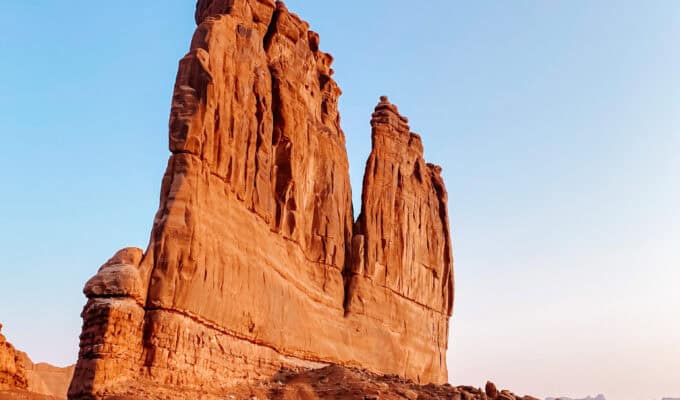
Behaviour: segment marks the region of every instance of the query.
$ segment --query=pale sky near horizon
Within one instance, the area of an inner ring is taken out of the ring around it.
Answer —
[[[448,357],[452,383],[483,386],[487,379],[523,395],[582,397],[604,393],[609,400],[648,400],[680,396],[680,10],[680,1],[518,1],[380,0],[345,2],[290,0],[285,3],[321,33],[321,47],[335,56],[336,78],[344,92],[340,106],[349,155],[356,210],[364,164],[370,148],[370,114],[380,95],[386,94],[410,120],[412,129],[422,135],[427,160],[444,166],[454,238],[456,297]],[[0,320],[9,339],[36,360],[63,365],[75,362],[85,281],[120,247],[146,247],[167,157],[167,121],[177,63],[187,50],[193,29],[193,0],[91,2],[87,1],[8,0],[0,2],[0,135],[2,139],[0,216]]]

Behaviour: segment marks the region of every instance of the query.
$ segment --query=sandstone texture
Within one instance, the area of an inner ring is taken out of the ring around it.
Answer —
[[[13,345],[7,341],[5,337],[1,332],[2,328],[2,324],[0,324],[0,391],[5,390],[10,390],[14,389],[25,390],[28,388],[28,373],[31,363],[29,358],[25,353],[17,351]]]
[[[0,400],[11,399],[65,399],[75,366],[62,368],[43,363],[34,364],[26,353],[19,351],[0,333]],[[0,323],[0,332],[2,328]]]
[[[198,0],[196,15],[197,28],[188,54],[180,61],[169,123],[170,158],[162,183],[160,201],[147,250],[127,248],[114,255],[84,287],[88,300],[84,309],[79,359],[69,393],[71,399],[110,398],[184,398],[221,398],[235,385],[270,379],[281,371],[317,369],[330,364],[404,377],[419,383],[446,383],[446,349],[454,296],[452,252],[446,194],[440,168],[424,161],[422,141],[388,98],[382,97],[371,118],[373,148],[365,170],[360,216],[355,221],[346,147],[337,106],[341,91],[332,77],[332,56],[319,50],[320,37],[282,3],[271,0]]]

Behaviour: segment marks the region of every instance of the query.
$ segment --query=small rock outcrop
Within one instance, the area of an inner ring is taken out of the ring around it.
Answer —
[[[231,386],[270,378],[283,369],[317,368],[332,364],[400,376],[421,383],[447,382],[446,352],[453,301],[453,263],[446,193],[439,167],[424,162],[421,138],[410,130],[406,119],[386,97],[382,97],[371,118],[373,148],[365,169],[361,213],[355,222],[346,148],[337,108],[341,91],[333,78],[332,56],[319,50],[320,37],[278,0],[198,0],[196,15],[197,28],[188,54],[180,61],[171,109],[169,128],[170,160],[162,183],[160,203],[147,249],[121,249],[86,285],[79,359],[69,394],[70,399],[149,397],[163,389],[165,398],[222,398]]]
[[[74,366],[62,368],[43,363],[34,364],[27,354],[16,349],[1,333],[2,325],[0,323],[0,400],[17,398],[30,399],[48,398],[53,399],[65,399],[70,382],[73,375]]]
[[[6,340],[5,336],[1,334],[2,328],[2,324],[0,324],[0,391],[7,390],[27,390],[28,386],[28,372],[32,363],[25,353],[17,351],[13,345]]]
[[[499,394],[499,392],[496,386],[493,382],[489,381],[488,381],[485,386],[485,392],[488,398],[493,399],[497,398]]]

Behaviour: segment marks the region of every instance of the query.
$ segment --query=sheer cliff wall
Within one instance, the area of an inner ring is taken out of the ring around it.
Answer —
[[[445,358],[453,295],[453,263],[445,190],[438,167],[424,162],[422,142],[387,98],[382,98],[371,119],[373,148],[365,170],[361,215],[354,221],[347,154],[337,106],[341,91],[332,77],[332,56],[319,50],[319,38],[304,21],[274,0],[199,0],[196,13],[197,27],[189,53],[181,60],[171,108],[169,141],[171,154],[162,184],[160,204],[146,252],[135,248],[121,250],[87,283],[79,359],[69,393],[71,399],[151,395],[163,390],[167,398],[191,398],[191,392],[218,396],[233,384],[270,377],[282,368],[310,368],[332,363],[441,384],[448,379]]]

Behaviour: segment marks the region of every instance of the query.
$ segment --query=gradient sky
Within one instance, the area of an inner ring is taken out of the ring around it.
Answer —
[[[321,47],[335,56],[336,78],[345,93],[341,100],[342,125],[347,137],[355,202],[359,199],[363,167],[370,148],[370,114],[380,95],[386,94],[410,118],[412,129],[423,136],[427,160],[443,166],[453,227],[457,291],[449,353],[451,382],[480,386],[490,379],[519,393],[539,396],[605,394],[611,400],[647,400],[680,394],[680,1],[514,1],[386,0],[354,1],[288,0],[288,7],[308,20],[321,35]],[[68,365],[76,360],[83,284],[117,249],[128,246],[145,247],[158,201],[160,183],[167,158],[167,121],[177,62],[187,50],[192,31],[194,1],[5,0],[0,2],[0,183],[0,254],[0,319],[10,340],[37,360]]]

